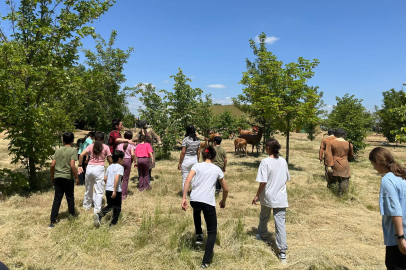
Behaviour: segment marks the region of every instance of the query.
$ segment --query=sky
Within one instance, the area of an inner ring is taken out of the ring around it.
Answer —
[[[174,80],[168,77],[176,74],[179,67],[192,81],[190,86],[201,88],[205,94],[212,94],[213,103],[232,104],[231,99],[241,93],[243,86],[239,83],[246,68],[245,58],[254,59],[249,40],[264,32],[269,37],[267,48],[285,63],[296,61],[299,56],[308,59],[318,59],[320,63],[308,85],[319,86],[319,90],[324,92],[323,100],[329,110],[336,104],[336,96],[341,97],[348,93],[363,101],[363,105],[369,110],[373,111],[375,105],[381,106],[382,92],[390,89],[401,90],[406,78],[406,0],[335,1],[315,0],[310,1],[296,0],[275,1],[265,0],[222,0],[188,1],[184,0],[168,1],[150,0],[146,1],[118,0],[116,4],[92,25],[107,41],[112,30],[118,30],[117,47],[123,49],[134,46],[134,51],[125,67],[124,73],[128,81],[122,86],[134,86],[139,83],[151,83],[159,89],[172,90]],[[137,97],[129,100],[129,108],[136,116],[140,102]],[[94,41],[90,38],[84,38],[83,43],[85,48],[94,48]],[[0,0],[0,13],[5,14],[8,10],[4,0]],[[6,32],[8,27],[2,22],[1,26]]]

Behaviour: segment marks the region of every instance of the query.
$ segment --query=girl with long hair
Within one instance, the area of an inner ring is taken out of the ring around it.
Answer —
[[[200,150],[200,142],[196,135],[194,126],[191,124],[186,127],[186,132],[185,137],[182,142],[182,148],[178,165],[178,170],[181,170],[182,180],[182,193],[183,191],[186,179],[193,165],[199,162]]]
[[[384,243],[386,247],[386,251],[385,262],[387,269],[406,269],[406,243],[404,235],[406,231],[406,170],[398,163],[394,159],[391,153],[387,149],[380,147],[376,147],[370,152],[369,157],[374,169],[383,176],[381,183],[379,199],[380,211],[382,218],[382,224],[384,239]]]
[[[104,133],[100,132],[95,132],[95,140],[94,144],[87,146],[85,150],[80,154],[79,161],[79,165],[78,172],[79,174],[83,173],[83,161],[84,157],[90,154],[90,157],[85,176],[85,187],[86,189],[84,197],[83,206],[86,210],[90,210],[93,200],[94,208],[94,219],[98,219],[97,213],[101,212],[102,199],[104,191],[105,181],[104,183],[105,164],[106,158],[111,165],[112,161],[111,154],[109,147],[103,143],[104,139]]]
[[[124,174],[122,179],[122,183],[121,187],[122,191],[122,199],[125,200],[127,196],[128,192],[128,189],[129,179],[131,171],[132,163],[135,159],[135,152],[136,146],[132,145],[127,142],[126,143],[122,143],[117,146],[116,150],[118,150],[123,151],[125,155],[124,160],[123,166],[124,168]],[[126,131],[124,134],[124,139],[132,140],[134,134],[130,131]]]

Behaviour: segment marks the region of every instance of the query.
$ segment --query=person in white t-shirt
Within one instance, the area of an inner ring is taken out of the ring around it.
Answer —
[[[206,223],[208,236],[206,244],[205,251],[201,267],[206,269],[210,264],[217,233],[217,219],[215,205],[215,194],[217,179],[219,181],[223,190],[223,197],[219,204],[221,208],[225,208],[226,199],[228,194],[228,190],[223,171],[217,166],[212,163],[216,156],[216,151],[211,145],[203,150],[202,154],[204,162],[194,164],[191,169],[186,179],[183,192],[182,209],[186,211],[188,206],[186,198],[190,185],[191,185],[190,203],[193,209],[193,214],[196,236],[196,244],[201,245],[203,241],[203,232],[201,226],[201,213],[203,210],[204,218]]]
[[[115,150],[112,157],[113,162],[107,169],[104,178],[106,185],[106,192],[107,206],[102,209],[100,213],[97,214],[97,217],[94,218],[94,227],[100,227],[101,218],[105,216],[109,212],[113,210],[113,214],[110,226],[116,225],[121,211],[122,199],[122,189],[121,187],[122,183],[122,179],[124,172],[124,166],[123,168],[125,153],[119,150]]]
[[[286,209],[288,205],[286,183],[290,178],[287,161],[279,156],[279,151],[282,147],[276,139],[269,139],[266,143],[266,151],[269,156],[261,161],[258,171],[256,181],[260,183],[257,193],[251,204],[257,205],[257,201],[260,200],[261,206],[260,220],[259,221],[257,238],[265,241],[267,240],[266,235],[268,231],[267,226],[271,213],[272,208],[275,222],[275,233],[276,244],[279,250],[279,258],[283,263],[286,259],[286,250],[288,249],[286,237],[285,220]]]

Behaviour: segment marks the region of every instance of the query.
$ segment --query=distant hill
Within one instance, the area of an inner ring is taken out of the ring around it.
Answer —
[[[233,116],[239,117],[244,113],[238,109],[233,105],[212,105],[211,108],[213,112],[214,115],[219,115],[225,111],[226,110],[227,110],[231,111]]]

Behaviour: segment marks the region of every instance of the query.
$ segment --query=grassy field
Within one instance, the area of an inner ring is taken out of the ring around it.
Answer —
[[[250,205],[258,186],[255,179],[259,162],[265,155],[251,155],[247,158],[235,155],[232,140],[225,140],[223,146],[228,153],[229,164],[225,175],[230,191],[225,210],[217,207],[218,221],[218,235],[212,269],[384,269],[384,247],[378,203],[380,176],[374,173],[367,157],[370,150],[385,141],[381,136],[368,136],[369,147],[360,155],[357,163],[351,163],[350,193],[343,198],[338,198],[327,189],[324,177],[324,169],[317,158],[321,135],[313,143],[306,139],[306,134],[291,134],[290,172],[292,180],[288,184],[288,198],[290,206],[287,212],[286,226],[289,249],[287,255],[289,264],[281,266],[274,250],[273,234],[274,230],[273,219],[269,224],[269,244],[255,240],[260,207]],[[173,151],[172,160],[158,161],[153,173],[152,190],[141,193],[136,190],[137,180],[135,169],[131,172],[130,195],[123,203],[119,224],[113,230],[108,230],[108,223],[103,220],[101,228],[95,229],[92,223],[92,211],[83,211],[84,186],[75,187],[75,197],[77,217],[73,219],[68,218],[66,200],[62,203],[58,225],[52,229],[47,229],[53,198],[53,190],[35,193],[28,196],[13,195],[0,203],[0,260],[13,269],[198,269],[204,252],[193,245],[194,229],[191,209],[185,212],[181,210],[181,175],[177,168],[179,153]],[[396,159],[402,163],[406,158],[405,147],[389,147]],[[6,142],[1,140],[0,151],[4,153],[0,159],[0,167],[10,167],[6,151]],[[284,148],[285,142],[284,137],[276,136]]]

